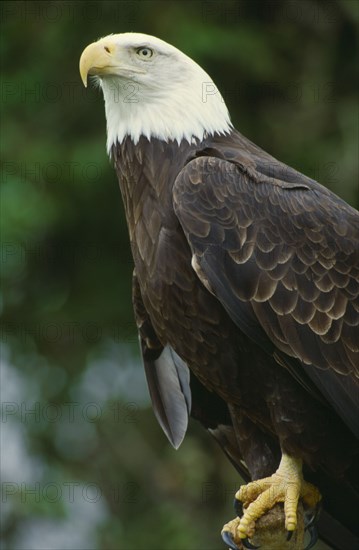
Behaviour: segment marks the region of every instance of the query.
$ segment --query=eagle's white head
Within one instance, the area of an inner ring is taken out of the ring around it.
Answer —
[[[104,94],[107,124],[107,148],[109,152],[112,146],[129,135],[136,144],[141,135],[148,138],[155,137],[168,141],[185,139],[189,142],[197,138],[201,140],[207,135],[229,132],[232,128],[227,108],[212,80],[202,68],[182,52],[165,42],[153,36],[136,33],[125,33],[107,36],[90,45],[83,51],[80,61],[80,73],[86,87],[88,75],[94,75],[98,78]]]

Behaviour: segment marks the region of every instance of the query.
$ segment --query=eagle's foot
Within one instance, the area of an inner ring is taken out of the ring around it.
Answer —
[[[243,510],[243,515],[225,525],[222,531],[222,539],[225,532],[230,532],[234,545],[240,548],[243,541],[248,548],[249,538],[254,537],[256,521],[263,516],[278,503],[284,503],[285,528],[287,532],[287,540],[290,540],[291,536],[297,527],[297,508],[299,499],[301,499],[305,509],[316,509],[322,497],[317,488],[303,479],[301,461],[283,454],[278,470],[270,477],[254,481],[241,487],[236,494],[236,510],[240,511],[242,504]]]
[[[237,529],[239,538],[244,538],[253,535],[253,526],[256,520],[263,515],[277,503],[284,502],[285,527],[289,534],[295,530],[297,526],[297,507],[299,498],[301,498],[305,507],[312,509],[316,508],[321,498],[321,496],[317,488],[303,479],[302,472],[302,464],[300,460],[291,457],[283,453],[278,470],[270,477],[255,481],[241,487],[236,495],[236,499],[242,502],[244,512]]]
[[[283,508],[278,508],[279,504],[258,520],[253,538],[253,543],[248,538],[242,539],[238,538],[237,531],[240,521],[239,517],[229,522],[223,527],[222,534],[222,538],[227,547],[231,550],[244,550],[251,549],[272,550],[280,548],[288,550],[293,550],[304,547],[304,550],[311,550],[315,545],[318,539],[318,534],[315,522],[317,518],[317,511],[309,518],[304,512],[304,525],[300,523],[297,530],[285,532],[281,527],[284,515]],[[303,527],[305,532],[308,533],[306,540],[306,545],[304,546],[304,538]],[[302,512],[304,506],[300,505]]]

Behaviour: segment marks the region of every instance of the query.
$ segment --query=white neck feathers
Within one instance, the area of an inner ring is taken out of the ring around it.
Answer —
[[[217,133],[227,133],[231,131],[232,127],[227,109],[222,97],[211,79],[199,66],[192,62],[195,70],[189,72],[190,77],[183,84],[180,80],[167,87],[153,86],[149,87],[141,82],[136,82],[115,77],[109,77],[101,81],[104,96],[107,124],[107,149],[109,153],[113,144],[120,143],[129,135],[136,144],[142,134],[149,139],[153,137],[168,141],[173,140],[179,142],[184,139],[190,143],[196,139],[201,140],[207,136]]]

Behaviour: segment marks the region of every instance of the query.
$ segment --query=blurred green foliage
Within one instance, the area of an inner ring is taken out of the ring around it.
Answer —
[[[2,257],[2,472],[3,489],[2,548],[194,550],[223,548],[218,534],[223,523],[232,516],[232,497],[239,481],[237,475],[207,434],[193,423],[179,452],[173,451],[152,415],[139,356],[131,303],[132,260],[116,176],[105,153],[105,121],[102,96],[97,89],[83,89],[78,72],[78,60],[85,45],[112,32],[132,31],[150,33],[170,42],[195,59],[210,74],[224,95],[236,128],[279,159],[322,182],[353,205],[358,205],[358,106],[355,98],[358,6],[356,0],[322,2],[304,1],[142,1],[112,2],[2,2],[1,54],[2,58],[2,177],[1,217]]]

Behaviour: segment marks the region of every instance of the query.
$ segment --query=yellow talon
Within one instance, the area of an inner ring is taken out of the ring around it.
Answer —
[[[255,522],[278,503],[280,502],[284,503],[285,526],[287,531],[295,531],[297,528],[297,512],[298,502],[301,497],[304,504],[311,508],[315,507],[322,498],[317,488],[303,479],[302,470],[302,461],[291,457],[283,453],[280,464],[276,472],[270,477],[254,481],[241,487],[235,496],[239,500],[243,503],[244,512],[242,517],[227,523],[224,529],[229,530],[233,533],[234,539],[244,539],[248,537],[253,537],[255,529]]]

